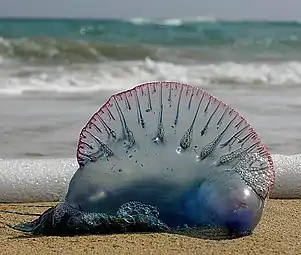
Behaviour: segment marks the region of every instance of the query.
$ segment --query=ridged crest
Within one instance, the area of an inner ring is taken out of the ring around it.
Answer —
[[[190,85],[174,82],[151,82],[139,85],[131,89],[111,96],[108,100],[91,118],[81,131],[77,151],[77,161],[82,168],[90,162],[98,162],[100,171],[120,172],[125,169],[135,175],[135,171],[142,173],[162,174],[162,178],[169,173],[184,172],[178,176],[195,175],[191,169],[197,169],[197,172],[216,170],[229,170],[238,172],[244,181],[256,191],[263,199],[267,196],[274,183],[274,174],[273,163],[270,155],[256,132],[240,114],[228,105],[204,91]]]

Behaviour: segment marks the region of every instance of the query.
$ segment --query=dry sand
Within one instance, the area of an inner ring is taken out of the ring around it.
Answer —
[[[31,237],[7,228],[0,223],[0,255],[10,254],[17,255],[29,254],[31,255],[38,254],[144,254],[216,254],[220,255],[229,254],[301,254],[301,200],[270,200],[262,220],[252,235],[247,237],[233,240],[207,240],[179,235],[165,234],[131,234],[121,235],[95,236],[63,237]],[[0,209],[25,211],[32,212],[42,212],[47,208],[41,208],[25,207],[22,205],[0,204]],[[0,213],[0,220],[8,222],[18,222],[28,220],[34,217]]]

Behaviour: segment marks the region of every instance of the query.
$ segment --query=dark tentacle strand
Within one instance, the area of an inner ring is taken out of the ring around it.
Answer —
[[[163,223],[158,220],[156,221],[145,221],[146,218],[134,219],[130,220],[116,216],[112,216],[100,213],[88,213],[80,211],[70,210],[64,210],[64,208],[58,208],[62,205],[60,203],[58,206],[52,207],[46,211],[37,219],[33,221],[16,225],[15,226],[10,224],[4,223],[3,224],[12,229],[36,235],[53,236],[67,236],[91,234],[113,234],[135,232],[159,232],[168,231],[168,227]]]

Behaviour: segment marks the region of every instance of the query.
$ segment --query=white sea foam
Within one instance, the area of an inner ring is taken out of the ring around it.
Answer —
[[[133,18],[129,19],[129,22],[134,23],[132,24],[136,25],[155,24],[169,26],[180,26],[186,23],[190,23],[207,22],[214,22],[217,20],[212,16],[197,16],[195,17],[173,18],[157,19],[150,19],[138,17]]]
[[[243,63],[225,62],[206,64],[185,65],[166,62],[158,62],[148,59],[144,61],[105,62],[97,64],[91,64],[68,66],[46,66],[42,67],[36,66],[19,66],[15,69],[13,65],[8,67],[0,63],[1,68],[0,73],[0,94],[5,95],[21,95],[25,92],[46,92],[69,93],[86,93],[105,90],[116,91],[126,89],[136,84],[152,80],[176,80],[193,84],[205,88],[213,84],[233,84],[246,87],[254,84],[263,86],[284,85],[301,85],[301,62],[261,63]]]
[[[20,159],[8,160],[0,159],[0,202],[24,202],[47,201],[55,201],[62,198],[65,194],[70,180],[78,166],[75,159],[69,158],[63,158],[59,159]],[[275,165],[276,179],[275,187],[272,193],[272,198],[301,198],[301,154],[291,155],[281,155],[277,154],[272,156]]]

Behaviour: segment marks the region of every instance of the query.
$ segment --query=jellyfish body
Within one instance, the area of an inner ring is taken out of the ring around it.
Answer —
[[[185,84],[170,82],[153,82],[137,86],[132,89],[112,96],[91,118],[81,132],[77,152],[77,158],[80,167],[71,179],[65,200],[43,219],[52,217],[52,231],[59,224],[76,233],[96,233],[149,230],[155,231],[185,228],[203,228],[222,229],[229,235],[237,236],[250,234],[259,222],[274,180],[273,164],[269,153],[256,133],[241,115],[229,106],[200,89]]]

